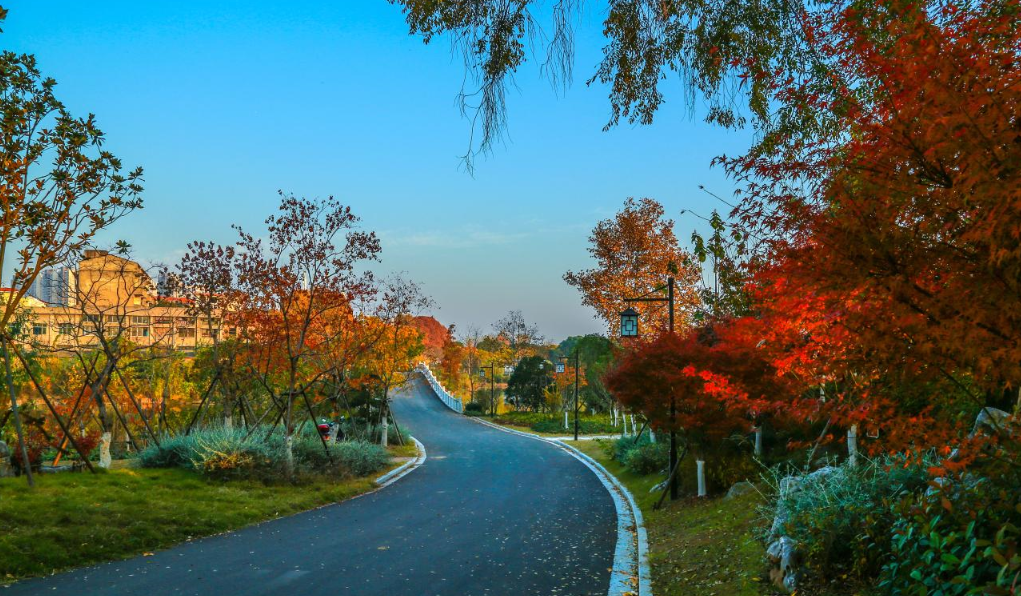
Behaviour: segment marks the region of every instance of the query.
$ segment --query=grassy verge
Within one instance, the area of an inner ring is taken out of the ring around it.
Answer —
[[[560,429],[556,432],[546,432],[534,430],[529,425],[508,423],[507,418],[503,415],[499,415],[495,418],[488,415],[480,415],[475,417],[497,425],[502,427],[543,437],[560,437],[573,436],[573,426],[566,430]],[[620,434],[619,429],[613,432],[579,433],[579,436],[602,436],[614,434]],[[572,418],[569,425],[574,423]]]
[[[0,584],[16,580],[109,560],[121,559],[167,547],[180,542],[299,512],[346,499],[373,489],[376,474],[366,477],[340,480],[320,478],[295,486],[287,484],[269,485],[254,481],[211,482],[192,472],[179,469],[121,469],[95,475],[84,473],[37,476],[37,488],[30,490],[22,478],[0,479]],[[395,447],[390,453],[406,457],[404,447]]]
[[[665,501],[662,509],[653,512],[653,506],[660,494],[650,494],[649,490],[663,479],[657,475],[639,476],[628,471],[604,453],[601,440],[568,442],[599,462],[631,491],[644,515],[649,539],[650,561],[654,593],[658,596],[710,596],[715,595],[754,596],[773,594],[764,578],[764,547],[753,537],[758,520],[756,510],[760,497],[755,493],[728,500],[717,498],[700,500],[690,499],[673,502]]]

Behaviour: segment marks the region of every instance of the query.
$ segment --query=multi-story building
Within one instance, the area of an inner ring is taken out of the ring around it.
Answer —
[[[57,267],[44,270],[38,276],[26,294],[48,305],[59,306],[74,306],[75,294],[74,288],[77,284],[75,271],[66,267]]]
[[[221,337],[220,320],[215,314],[211,317],[196,313],[186,298],[160,296],[149,274],[136,262],[102,251],[86,251],[76,270],[67,273],[65,278],[75,280],[68,290],[68,297],[64,302],[52,303],[42,299],[23,299],[22,305],[32,329],[25,328],[25,341],[34,345],[59,350],[97,347],[101,340],[110,341],[116,339],[141,346],[159,345],[174,349],[191,350],[204,345],[211,345],[215,337]],[[231,329],[222,336],[233,335]]]

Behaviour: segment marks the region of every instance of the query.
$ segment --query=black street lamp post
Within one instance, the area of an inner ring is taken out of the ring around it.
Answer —
[[[579,441],[579,385],[580,363],[580,354],[576,347],[574,357],[575,362],[574,365],[575,370],[574,389],[574,440]],[[565,356],[560,356],[561,363],[557,365],[557,372],[562,373],[566,372],[566,367],[569,357]]]
[[[667,292],[667,298],[645,296],[632,298],[625,298],[626,303],[642,302],[659,303],[667,303],[669,314],[669,332],[673,334],[675,317],[674,298],[675,280],[673,276],[669,276],[665,287],[656,288],[653,292],[658,292],[666,288]],[[672,427],[669,434],[669,455],[670,490],[671,500],[675,500],[678,496],[678,485],[675,471],[677,464],[677,451],[676,432]],[[638,321],[639,313],[630,307],[621,313],[621,336],[626,338],[637,337],[639,333]],[[671,427],[676,415],[675,399],[671,394],[670,409]]]
[[[496,405],[495,394],[495,367],[492,363],[487,366],[479,366],[479,375],[482,379],[486,379],[486,369],[490,370],[490,382],[491,386],[490,401],[490,415],[495,416]]]

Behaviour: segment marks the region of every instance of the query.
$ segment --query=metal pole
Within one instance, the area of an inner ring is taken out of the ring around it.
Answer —
[[[490,367],[491,392],[491,415],[495,417],[497,408],[497,404],[495,396],[495,366],[491,364]]]
[[[574,432],[574,440],[579,441],[579,385],[580,363],[580,353],[576,348],[575,359],[575,389],[574,393],[575,403]]]
[[[669,441],[669,465],[671,470],[675,470],[678,462],[676,432],[674,425],[676,414],[675,397],[671,394],[670,410],[671,426]],[[674,322],[675,318],[674,305],[674,290],[675,280],[671,275],[668,279],[669,330],[672,335],[674,332]],[[670,479],[670,490],[671,500],[676,500],[678,497],[678,487],[677,476],[675,472]]]

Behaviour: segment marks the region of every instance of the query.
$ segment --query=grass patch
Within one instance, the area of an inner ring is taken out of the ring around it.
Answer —
[[[317,478],[297,486],[288,484],[266,485],[260,482],[241,480],[226,482],[207,481],[194,472],[181,469],[122,469],[99,474],[75,473],[36,476],[38,486],[32,491],[21,478],[0,479],[0,584],[16,580],[109,560],[121,559],[167,547],[180,542],[303,511],[345,499],[372,489],[375,476],[347,479]]]
[[[544,437],[560,437],[573,436],[574,428],[573,414],[569,419],[569,428],[565,430],[563,426],[563,418],[561,413],[553,419],[547,414],[539,414],[528,412],[508,412],[494,417],[487,414],[473,416],[506,428]],[[580,420],[579,436],[604,435],[619,435],[622,427],[613,428],[608,421],[604,423],[601,417],[592,417],[582,416]]]
[[[774,593],[764,579],[765,565],[764,547],[756,540],[754,534],[759,521],[757,509],[762,503],[760,495],[753,493],[730,500],[720,498],[665,501],[662,510],[652,511],[653,506],[659,498],[659,493],[651,494],[649,490],[664,479],[660,474],[639,475],[629,471],[606,454],[603,445],[606,441],[568,441],[568,443],[596,460],[619,479],[631,492],[643,513],[649,540],[649,555],[654,593],[658,596],[757,596]]]
[[[412,458],[417,457],[418,453],[416,445],[408,438],[405,445],[389,445],[387,449],[391,456],[395,457]]]

